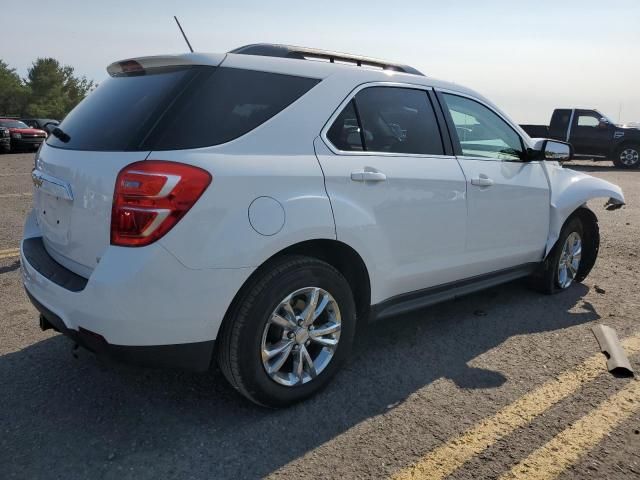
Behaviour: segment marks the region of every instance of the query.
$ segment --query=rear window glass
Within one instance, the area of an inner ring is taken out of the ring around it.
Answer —
[[[188,67],[153,72],[149,74],[111,77],[102,84],[65,118],[59,127],[70,137],[67,143],[52,135],[46,140],[51,146],[80,150],[129,151],[142,150],[170,150],[203,147],[224,143],[243,135],[271,118],[310,90],[320,80],[280,74],[220,67]]]

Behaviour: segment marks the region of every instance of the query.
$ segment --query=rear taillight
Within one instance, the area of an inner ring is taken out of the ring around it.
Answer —
[[[193,166],[167,161],[146,160],[128,165],[118,175],[115,188],[111,222],[111,244],[131,247],[148,245],[165,235],[191,208],[211,182],[212,177],[207,171]]]

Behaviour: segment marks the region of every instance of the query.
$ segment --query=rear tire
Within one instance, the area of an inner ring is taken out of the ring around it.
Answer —
[[[640,167],[640,146],[636,145],[631,145],[627,144],[622,146],[616,150],[616,152],[614,155],[613,162],[616,167],[626,169],[636,169]]]
[[[282,257],[268,264],[250,280],[233,303],[226,317],[219,337],[218,362],[223,373],[234,388],[255,403],[269,407],[284,407],[308,398],[324,388],[338,371],[350,353],[356,326],[356,311],[352,291],[346,279],[333,266],[311,257],[293,255]],[[317,305],[315,309],[308,308],[315,293]],[[332,329],[337,330],[325,335],[318,333]],[[285,347],[280,353],[268,356],[281,347]],[[312,313],[305,318],[305,312]]]

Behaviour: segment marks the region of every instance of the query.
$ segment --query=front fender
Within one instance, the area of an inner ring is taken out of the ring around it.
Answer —
[[[623,193],[620,187],[604,180],[554,164],[546,163],[551,190],[550,221],[549,233],[546,248],[547,255],[559,237],[561,229],[569,216],[577,209],[583,205],[589,200],[596,198],[609,198],[608,205],[618,207],[624,205],[625,201]]]

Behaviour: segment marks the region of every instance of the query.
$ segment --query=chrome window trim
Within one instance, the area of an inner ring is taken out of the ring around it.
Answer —
[[[525,165],[532,164],[540,164],[541,162],[540,160],[536,160],[526,161],[518,159],[512,159],[514,160],[506,159],[502,159],[487,157],[471,156],[462,155],[455,157],[461,160],[477,160],[486,161],[501,162],[516,163]]]
[[[330,129],[336,119],[351,100],[361,91],[366,88],[373,87],[386,87],[407,88],[417,90],[430,91],[434,91],[433,87],[424,85],[404,82],[394,82],[377,81],[360,84],[354,88],[339,105],[330,117],[321,130],[320,137],[329,150],[336,155],[347,156],[375,156],[398,157],[428,158],[449,159],[455,159],[456,157],[452,155],[426,154],[392,152],[370,151],[344,151],[335,147],[327,137],[328,130]],[[440,129],[448,127],[440,125]],[[432,106],[434,109],[434,116],[436,106]]]

